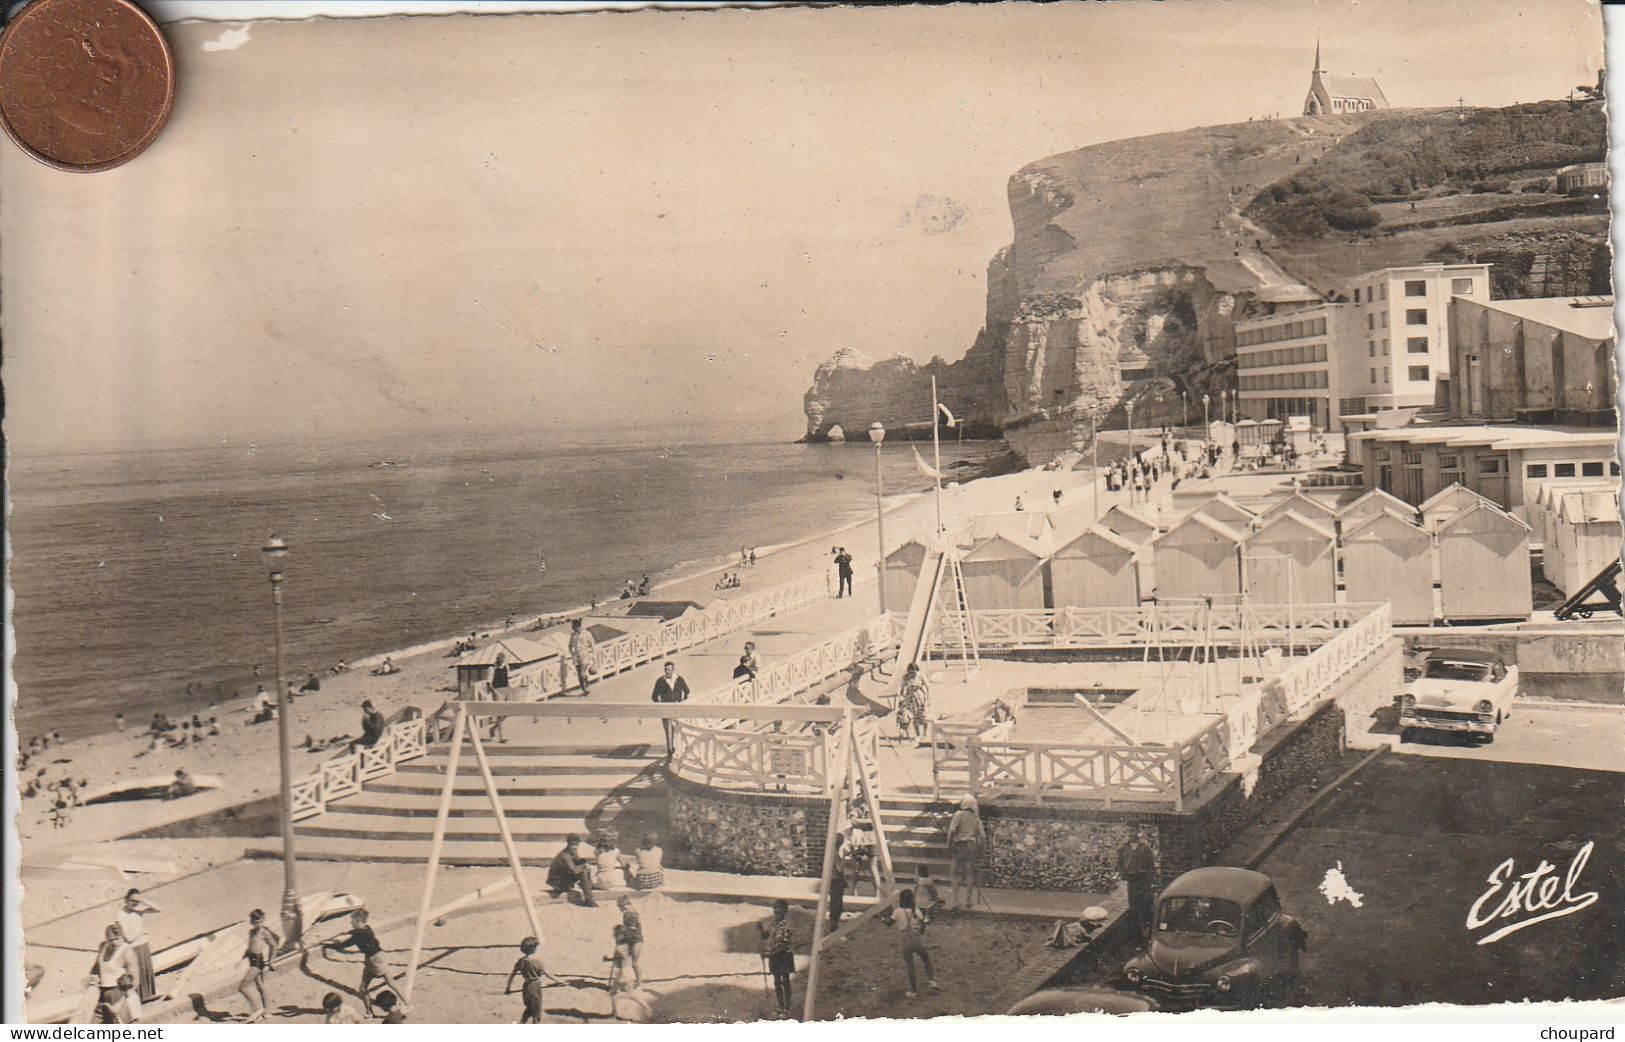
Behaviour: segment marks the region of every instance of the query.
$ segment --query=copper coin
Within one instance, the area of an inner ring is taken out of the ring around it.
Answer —
[[[153,21],[130,0],[35,0],[12,21],[0,38],[0,123],[16,145],[38,160],[57,169],[85,172],[109,169],[128,161],[150,146],[168,118],[174,98],[174,66],[168,44]]]

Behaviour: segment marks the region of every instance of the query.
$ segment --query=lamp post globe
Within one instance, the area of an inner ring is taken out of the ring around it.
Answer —
[[[1210,398],[1208,394],[1204,393],[1201,398],[1204,410],[1204,431],[1203,436],[1204,440],[1210,439],[1211,434],[1210,429],[1209,410]]]
[[[886,573],[883,498],[883,480],[881,466],[881,447],[886,435],[886,430],[881,422],[875,420],[867,430],[875,449],[877,532],[877,559],[876,566],[879,609],[883,615],[886,611],[886,594],[885,583]]]
[[[286,543],[273,534],[262,549],[269,569],[269,579],[272,591],[275,656],[281,821],[284,860],[284,890],[282,906],[283,937],[289,949],[298,944],[302,934],[301,904],[297,884],[297,869],[292,810],[291,713],[286,680],[282,614],[282,563],[290,551]]]

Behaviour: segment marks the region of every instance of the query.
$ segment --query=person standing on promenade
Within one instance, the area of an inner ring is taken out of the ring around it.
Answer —
[[[281,947],[281,937],[266,924],[264,910],[254,909],[249,916],[249,932],[243,958],[249,965],[237,989],[249,1003],[249,1012],[245,1019],[248,1023],[265,1019],[269,1006],[269,997],[265,982],[265,976],[276,951]]]
[[[793,929],[789,921],[789,906],[787,901],[780,899],[774,902],[772,919],[758,926],[762,941],[762,951],[773,979],[778,1016],[790,1016],[792,1007],[792,978],[795,970]]]
[[[1154,854],[1142,833],[1136,833],[1131,839],[1120,847],[1118,853],[1118,870],[1127,885],[1129,912],[1137,937],[1149,937],[1156,891],[1156,867]]]
[[[543,1015],[544,980],[550,980],[562,986],[564,982],[555,977],[546,970],[540,951],[540,942],[535,936],[527,936],[520,943],[521,956],[515,963],[505,984],[504,994],[511,994],[513,981],[516,976],[522,979],[523,1014],[519,1023],[540,1023]]]
[[[837,597],[852,595],[853,572],[853,556],[844,548],[837,548],[835,560],[838,581],[837,590]]]
[[[669,660],[664,663],[662,676],[655,680],[651,697],[652,702],[665,704],[685,702],[691,693],[685,679],[678,675],[675,663]],[[664,731],[668,758],[674,753],[675,720],[663,717],[662,722]]]
[[[960,809],[953,814],[947,828],[946,838],[951,857],[951,903],[954,908],[961,908],[959,895],[962,880],[966,888],[966,904],[974,903],[977,887],[977,870],[982,850],[986,842],[986,831],[980,818],[976,798],[967,794],[960,800]]]
[[[364,959],[358,992],[367,1016],[372,1017],[374,1013],[370,992],[372,981],[381,979],[389,988],[399,988],[389,971],[382,954],[383,949],[372,928],[368,925],[369,915],[365,909],[358,909],[352,915],[352,929],[346,937],[329,943],[327,949],[333,951],[356,950]]]
[[[104,940],[97,950],[92,967],[92,974],[86,983],[98,991],[98,1010],[112,1001],[121,1001],[122,997],[114,994],[122,978],[133,982],[139,970],[133,951],[123,936],[121,928],[116,922],[106,927]],[[103,1023],[112,1022],[102,1019]]]
[[[590,677],[595,667],[595,643],[590,633],[584,629],[583,622],[580,618],[572,620],[568,649],[576,671],[580,689],[580,697],[586,697],[590,689]]]
[[[918,983],[915,966],[915,958],[919,957],[924,967],[928,986],[932,991],[940,990],[940,986],[936,980],[930,954],[924,943],[925,921],[915,908],[915,892],[911,889],[904,889],[898,896],[898,908],[893,920],[894,927],[899,931],[902,953],[906,966],[909,984],[906,994],[907,998],[915,998],[918,993]]]
[[[139,889],[131,889],[126,892],[117,920],[122,936],[131,949],[133,954],[138,994],[142,1002],[151,1002],[157,995],[151,948],[144,920],[146,914],[159,912],[160,908],[143,900]]]

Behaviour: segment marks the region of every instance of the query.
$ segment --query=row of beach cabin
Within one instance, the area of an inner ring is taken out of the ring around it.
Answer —
[[[1245,594],[1254,604],[1390,601],[1395,624],[1529,618],[1532,608],[1528,526],[1490,501],[1460,486],[1453,486],[1416,508],[1376,489],[1340,509],[1297,490],[1253,510],[1220,493],[1200,502],[1164,531],[1153,519],[1127,506],[1116,505],[1100,519],[1032,513],[977,519],[961,557],[967,603],[974,609],[1136,606],[1150,597],[1166,600]],[[926,549],[910,542],[888,556],[888,604],[908,604]]]

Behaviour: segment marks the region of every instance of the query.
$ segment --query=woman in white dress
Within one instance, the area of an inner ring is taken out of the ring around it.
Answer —
[[[141,1002],[149,1002],[157,997],[156,985],[151,948],[144,920],[146,914],[160,912],[158,907],[142,899],[139,889],[130,889],[125,896],[117,920],[123,938],[132,949],[136,966],[133,975],[136,981],[138,995]]]

